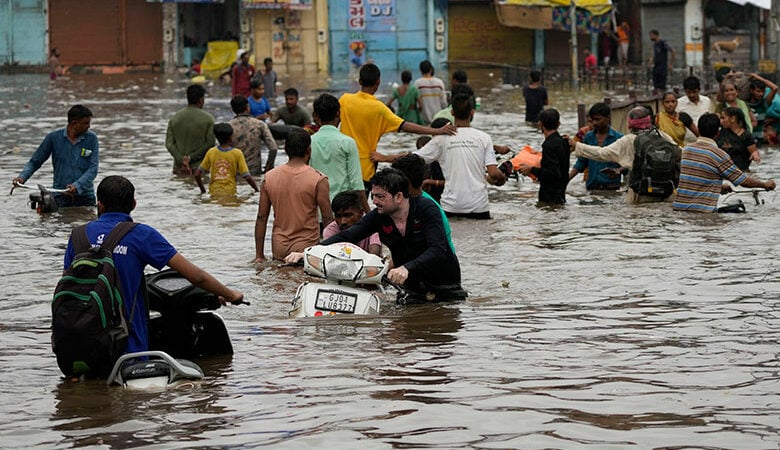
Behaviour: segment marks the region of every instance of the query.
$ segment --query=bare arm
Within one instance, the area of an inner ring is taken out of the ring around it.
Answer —
[[[317,185],[316,199],[322,219],[323,226],[326,226],[335,219],[331,209],[329,195],[329,183],[327,178],[323,178]]]
[[[201,194],[204,194],[206,191],[202,178],[202,170],[199,168],[195,170],[194,175],[195,179],[200,190]]]
[[[749,175],[741,184],[741,186],[752,188],[762,188],[768,190],[775,190],[776,184],[774,180],[761,181]]]
[[[506,180],[504,173],[499,170],[495,164],[490,165],[486,166],[488,175],[486,180],[493,185],[500,186],[504,184]]]
[[[192,263],[179,253],[177,253],[168,261],[168,266],[183,276],[193,284],[198,287],[217,295],[222,303],[228,302],[235,303],[243,301],[243,294],[235,290],[229,289],[210,274]]]
[[[248,174],[244,177],[248,184],[253,188],[255,192],[259,192],[259,189],[253,177],[249,174]]]
[[[442,134],[455,135],[457,132],[457,127],[451,123],[444,126],[440,128],[433,128],[412,123],[407,121],[402,124],[400,130],[407,132],[418,134],[431,135],[444,135]]]
[[[268,221],[271,205],[269,197],[265,187],[265,182],[261,183],[259,207],[255,225],[255,237],[256,253],[254,262],[260,262],[265,261],[264,248],[264,244]]]

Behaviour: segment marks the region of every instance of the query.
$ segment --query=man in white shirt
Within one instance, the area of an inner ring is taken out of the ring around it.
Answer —
[[[692,119],[694,123],[698,123],[698,120],[702,115],[711,111],[711,101],[709,97],[700,95],[701,86],[700,81],[696,76],[690,76],[684,80],[683,85],[685,95],[679,98],[676,110],[679,113],[687,113]],[[691,142],[695,141],[697,137],[686,127],[686,133],[685,142]]]
[[[490,219],[487,183],[501,186],[505,181],[505,176],[497,167],[492,139],[486,132],[470,127],[475,110],[472,96],[460,94],[453,97],[452,108],[453,114],[458,131],[456,135],[441,139],[437,136],[416,152],[427,163],[438,161],[447,180],[441,198],[441,205],[448,217],[465,217],[477,219]],[[488,176],[486,180],[485,172],[486,168]]]

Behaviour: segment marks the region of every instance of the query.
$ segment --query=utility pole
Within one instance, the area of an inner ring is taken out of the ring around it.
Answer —
[[[768,33],[771,37],[771,42],[773,42],[775,58],[774,58],[776,66],[775,71],[776,77],[780,77],[780,0],[772,0],[771,5],[771,12]],[[780,80],[780,78],[776,78],[776,80]]]
[[[576,8],[575,1],[571,0],[570,14],[571,30],[570,38],[571,40],[571,52],[572,74],[572,89],[575,91],[579,91],[578,73],[578,50],[577,39],[576,16]]]

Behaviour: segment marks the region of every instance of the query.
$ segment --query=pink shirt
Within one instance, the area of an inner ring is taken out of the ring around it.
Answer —
[[[369,246],[374,244],[381,246],[381,242],[378,233],[375,233],[370,236],[357,243],[357,245],[368,252],[370,251]],[[323,239],[327,239],[339,233],[340,231],[339,226],[335,220],[328,225],[323,229]]]

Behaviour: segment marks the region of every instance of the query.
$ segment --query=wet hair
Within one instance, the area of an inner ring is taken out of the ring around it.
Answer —
[[[93,117],[91,110],[80,104],[72,106],[68,111],[67,116],[68,123],[77,120],[81,119],[85,117]]]
[[[416,148],[419,149],[423,147],[429,142],[432,140],[431,136],[420,136],[416,141]],[[431,124],[431,127],[433,127],[433,124]],[[440,120],[438,119],[437,119],[435,120]]]
[[[293,96],[297,98],[299,97],[299,93],[297,89],[293,88],[288,88],[283,93],[285,97],[288,96]]]
[[[678,116],[679,120],[683,123],[686,128],[690,127],[693,123],[693,120],[691,116],[685,112],[678,112]]]
[[[230,103],[232,110],[235,114],[241,114],[247,112],[248,101],[246,97],[240,95],[236,95],[231,99]]]
[[[662,103],[666,98],[668,96],[672,96],[676,101],[677,99],[677,95],[675,92],[671,91],[667,91],[663,94],[662,99]]]
[[[112,175],[104,178],[99,184],[96,193],[97,199],[102,205],[105,212],[118,212],[128,214],[132,211],[135,202],[134,197],[135,189],[133,184],[125,177],[118,175]]]
[[[412,72],[408,70],[404,70],[401,74],[401,79],[403,84],[407,84],[411,82],[412,78]]]
[[[743,111],[738,107],[728,107],[722,110],[728,116],[737,118],[737,123],[744,129],[748,129],[745,116]]]
[[[465,94],[474,97],[474,91],[468,83],[461,83],[453,86],[452,85],[451,94],[453,98],[457,95],[461,94]]]
[[[645,117],[649,115],[652,116],[652,111],[647,106],[643,105],[637,105],[629,111],[628,116],[629,119],[637,119]]]
[[[475,107],[473,97],[465,94],[459,94],[454,96],[452,100],[452,110],[454,118],[460,120],[468,120],[470,117],[472,111]]]
[[[391,167],[389,168],[385,168],[379,171],[370,179],[373,186],[379,187],[385,190],[393,196],[400,192],[405,197],[409,198],[408,188],[409,186],[407,177],[402,172],[397,169]]]
[[[301,128],[295,127],[290,129],[285,141],[285,151],[289,158],[303,158],[305,155],[311,144],[311,138],[308,132]]]
[[[705,113],[699,118],[698,123],[698,128],[700,135],[707,138],[714,139],[717,135],[720,128],[720,120],[717,114],[711,113]]]
[[[271,63],[273,62],[272,58],[268,57],[266,57],[265,59],[264,57],[263,64],[265,65],[270,62]]]
[[[426,164],[422,157],[416,154],[410,153],[395,160],[392,164],[392,168],[397,169],[403,173],[408,179],[412,187],[416,189],[421,187],[425,176],[425,172]]]
[[[468,81],[468,77],[466,72],[462,70],[458,70],[454,72],[453,71],[452,78],[453,80],[458,82],[459,83],[467,83]]]
[[[655,29],[651,29],[649,33],[650,34],[658,36],[660,36],[660,35],[659,31]]]
[[[365,87],[370,87],[375,85],[379,82],[381,74],[379,67],[371,63],[362,65],[359,72],[359,82],[360,86]]]
[[[725,78],[732,70],[730,67],[720,67],[720,68],[716,70],[715,75],[717,83],[721,83]]]
[[[688,76],[683,82],[683,89],[686,90],[700,90],[701,88],[701,84],[699,79],[695,76]]]
[[[433,120],[430,125],[431,128],[441,128],[450,123],[449,119],[442,117],[440,117]]]
[[[360,192],[355,190],[341,191],[331,200],[331,208],[334,214],[345,209],[353,208],[362,211],[361,199]]]
[[[428,60],[423,60],[419,65],[419,69],[421,73],[426,74],[430,73],[432,76],[434,73],[434,69],[432,63]]]
[[[214,125],[213,130],[215,136],[220,145],[224,145],[229,142],[232,136],[234,131],[232,127],[229,123],[218,123]]]
[[[538,70],[534,70],[529,73],[529,78],[531,81],[532,82],[539,82],[541,79],[541,72]]]
[[[253,89],[261,87],[265,88],[264,87],[263,83],[259,80],[258,79],[254,79],[250,81],[250,88]]]
[[[762,91],[765,89],[766,85],[763,81],[755,79],[751,79],[749,85],[750,83],[750,89],[761,89]]]
[[[323,93],[314,100],[313,107],[314,112],[322,122],[333,122],[340,111],[340,104],[338,99],[334,96],[327,93]]]
[[[555,130],[559,127],[560,119],[560,114],[556,109],[552,108],[542,110],[538,116],[538,120],[546,130]]]
[[[595,116],[610,117],[611,115],[611,109],[606,103],[600,102],[593,104],[589,111],[587,116],[591,117]]]
[[[186,93],[188,104],[192,105],[196,104],[205,97],[206,91],[204,87],[198,84],[194,84],[187,87]]]

